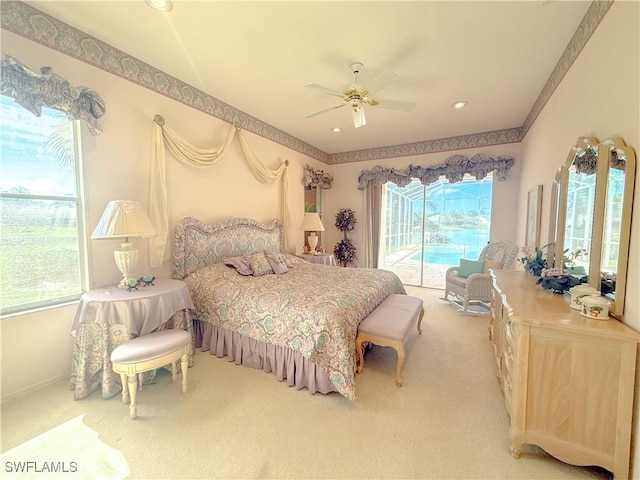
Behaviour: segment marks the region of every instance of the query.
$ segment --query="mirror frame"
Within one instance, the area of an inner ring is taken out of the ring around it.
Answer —
[[[558,168],[552,185],[549,230],[549,239],[550,247],[547,253],[547,264],[562,269],[564,260],[564,240],[566,224],[566,211],[569,171],[576,157],[586,151],[589,146],[597,151],[596,184],[589,259],[588,284],[600,291],[602,257],[606,200],[608,192],[608,180],[613,151],[619,152],[618,157],[624,157],[626,161],[621,218],[616,280],[615,300],[608,296],[612,303],[610,312],[614,317],[621,318],[624,312],[629,248],[630,244],[631,218],[635,185],[636,156],[634,150],[625,144],[621,138],[617,137],[600,142],[594,137],[579,137],[577,142],[570,150],[565,163]]]
[[[592,239],[592,254],[596,255],[590,259],[594,264],[594,271],[598,274],[592,279],[592,269],[590,268],[589,284],[600,290],[601,272],[606,199],[609,192],[609,171],[611,170],[612,152],[620,152],[617,157],[624,158],[626,162],[624,178],[624,187],[620,225],[618,255],[616,277],[615,298],[608,298],[613,302],[610,312],[617,317],[621,317],[624,312],[629,246],[630,248],[631,220],[635,182],[636,158],[635,151],[620,138],[616,137],[602,142],[598,145],[598,163],[596,189],[596,209],[594,213],[594,225],[601,225]]]
[[[566,209],[560,209],[560,205],[566,205],[567,197],[568,175],[568,169],[564,164],[557,169],[551,190],[551,200],[549,224],[547,258],[547,264],[554,268],[561,268],[563,264],[563,255],[556,255],[556,251],[563,252],[564,248],[564,233],[560,234],[560,232],[564,232],[566,220]]]
[[[549,248],[548,253],[547,263],[555,268],[563,268],[564,258],[564,242],[566,223],[566,207],[568,195],[568,190],[569,172],[576,158],[586,152],[588,147],[591,147],[594,151],[598,152],[599,141],[594,137],[579,137],[575,145],[572,146],[567,156],[565,163],[558,168],[552,187],[551,198],[551,206],[549,230],[549,244],[554,248]],[[588,274],[591,278],[591,254],[593,250],[593,228],[590,236],[592,237],[589,270]],[[596,208],[597,202],[594,198],[594,211]],[[596,193],[598,182],[596,177]],[[592,222],[592,226],[596,224]]]

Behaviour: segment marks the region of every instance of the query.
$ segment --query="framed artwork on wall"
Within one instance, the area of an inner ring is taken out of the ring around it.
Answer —
[[[541,209],[542,207],[542,185],[538,185],[528,191],[527,198],[527,207],[526,228],[525,245],[532,248],[540,246]]]

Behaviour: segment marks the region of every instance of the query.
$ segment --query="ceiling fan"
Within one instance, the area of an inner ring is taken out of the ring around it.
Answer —
[[[375,106],[380,108],[404,111],[412,111],[417,104],[410,102],[373,98],[377,92],[399,79],[398,75],[390,71],[384,71],[364,86],[358,83],[358,75],[363,68],[363,64],[359,62],[355,62],[350,65],[355,78],[355,82],[349,86],[342,92],[336,91],[326,87],[316,84],[309,84],[305,86],[327,94],[341,98],[343,102],[338,105],[323,109],[319,111],[306,115],[305,118],[311,118],[348,105],[351,107],[355,129],[367,125],[364,110],[364,105]]]

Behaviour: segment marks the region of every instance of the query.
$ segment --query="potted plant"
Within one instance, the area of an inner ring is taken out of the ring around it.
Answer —
[[[335,225],[337,229],[343,233],[343,238],[334,248],[334,255],[338,263],[344,267],[355,262],[357,258],[356,253],[356,249],[350,238],[347,237],[347,232],[353,230],[357,222],[354,211],[348,208],[339,208],[335,218]]]
[[[542,272],[547,266],[547,262],[544,256],[544,249],[550,245],[551,243],[539,248],[535,246],[534,250],[527,246],[520,248],[525,255],[518,260],[523,265],[524,269],[529,273],[536,276],[540,276]]]

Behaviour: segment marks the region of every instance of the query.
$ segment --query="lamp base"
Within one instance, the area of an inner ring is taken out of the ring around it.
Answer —
[[[121,249],[113,251],[116,264],[123,276],[118,285],[118,288],[127,288],[131,287],[131,284],[137,282],[137,278],[134,273],[138,263],[139,255],[139,250],[133,248],[133,244],[130,242],[121,243]]]
[[[317,255],[318,253],[316,249],[318,242],[318,238],[315,232],[311,232],[308,236],[307,241],[308,239],[309,249],[310,249],[309,254],[313,255]]]

